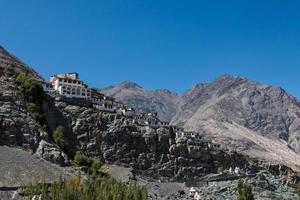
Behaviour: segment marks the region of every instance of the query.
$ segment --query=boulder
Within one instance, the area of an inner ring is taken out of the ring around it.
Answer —
[[[62,166],[66,166],[70,164],[69,161],[68,156],[56,146],[50,143],[45,141],[46,140],[41,140],[37,149],[35,153],[37,156],[53,163],[54,163],[58,164]]]

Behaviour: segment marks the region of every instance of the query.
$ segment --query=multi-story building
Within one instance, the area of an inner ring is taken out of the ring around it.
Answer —
[[[202,136],[198,133],[194,132],[178,131],[176,132],[176,136],[177,140],[179,138],[185,138],[192,139],[197,142],[201,142],[202,138]]]
[[[78,73],[64,73],[66,74],[61,74],[55,75],[50,77],[50,83],[52,83],[53,89],[59,93],[61,95],[68,97],[82,98],[91,100],[91,90],[83,81],[79,80],[79,76]]]
[[[116,100],[112,97],[105,96],[105,95],[101,93],[96,89],[91,89],[91,100],[93,104],[93,107],[98,109],[100,110],[113,112],[124,107],[123,103],[115,101]]]
[[[159,119],[158,118],[157,113],[136,113],[134,118],[138,123],[142,125],[146,125],[155,127],[164,126],[168,126],[169,124],[168,122],[164,122]]]

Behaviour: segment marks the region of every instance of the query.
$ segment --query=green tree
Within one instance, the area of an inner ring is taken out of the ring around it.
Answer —
[[[64,131],[64,127],[63,126],[60,126],[56,127],[56,128],[53,133],[53,139],[56,144],[61,148],[63,149],[67,147],[67,143],[65,139]]]
[[[248,184],[243,182],[242,180],[239,180],[237,188],[238,192],[238,200],[254,200],[254,196],[252,192],[252,188],[251,185]]]
[[[44,93],[41,82],[32,77],[33,76],[28,73],[20,73],[17,77],[17,83],[19,84],[21,93],[24,100],[25,100],[27,109],[32,115],[36,121],[40,123],[42,126],[47,128],[46,123],[46,119],[42,108],[43,102],[46,98],[46,96]]]

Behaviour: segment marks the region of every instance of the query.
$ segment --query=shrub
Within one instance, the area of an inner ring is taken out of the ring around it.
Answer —
[[[247,184],[248,183],[243,183],[243,181],[241,180],[239,180],[237,188],[238,192],[238,200],[254,200],[254,195],[253,197],[252,189],[251,185]]]
[[[78,151],[77,151],[74,158],[75,163],[80,166],[91,166],[92,162],[92,159],[89,158],[82,153]]]
[[[11,64],[7,66],[4,70],[4,74],[9,77],[17,76],[18,75],[16,69],[15,65],[13,64]]]
[[[56,144],[61,148],[63,149],[67,147],[67,143],[65,139],[64,131],[64,127],[63,126],[59,126],[54,130],[53,135],[53,139]]]
[[[78,153],[77,151],[74,158],[74,162],[79,166],[82,166],[87,168],[87,170],[88,174],[93,175],[97,175],[102,165],[103,164],[99,161],[95,159],[90,158],[86,156],[82,153],[78,151]]]
[[[31,197],[34,195],[42,195],[42,199],[61,200],[99,200],[97,199],[106,200],[147,200],[148,193],[145,187],[143,187],[132,185],[127,185],[123,183],[118,182],[113,178],[109,176],[89,176],[85,182],[81,182],[80,175],[76,177],[66,181],[61,180],[56,182],[49,186],[41,183],[25,188],[23,195]]]
[[[31,113],[31,114],[35,120],[40,121],[41,121],[43,117],[42,116],[40,112],[40,110],[38,106],[34,103],[29,102],[29,103],[26,104],[26,107],[29,113]]]

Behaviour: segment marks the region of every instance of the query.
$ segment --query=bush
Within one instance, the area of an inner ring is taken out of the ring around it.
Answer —
[[[7,66],[4,70],[4,74],[9,77],[17,76],[18,74],[16,70],[16,68],[14,64],[11,64]]]
[[[145,187],[143,187],[132,185],[127,185],[123,183],[118,182],[113,178],[109,176],[97,176],[91,177],[90,175],[85,182],[81,183],[80,175],[76,177],[66,181],[61,180],[56,182],[49,186],[45,184],[40,183],[35,186],[26,187],[23,193],[27,196],[31,197],[34,195],[42,195],[42,199],[61,200],[99,200],[97,199],[106,200],[147,200],[148,193]]]
[[[243,183],[243,181],[241,180],[239,180],[237,188],[238,192],[238,200],[254,200],[254,195],[253,197],[252,189],[251,185],[247,184],[248,183]]]
[[[92,159],[90,159],[90,158],[86,156],[82,153],[78,151],[79,152],[76,152],[74,159],[75,163],[80,166],[86,166],[88,167],[92,165]]]
[[[29,103],[26,104],[27,109],[30,114],[31,112],[31,114],[35,120],[40,121],[43,119],[43,116],[41,115],[39,107],[34,103],[29,102]]]
[[[63,126],[60,126],[56,127],[56,128],[53,133],[53,139],[54,141],[60,148],[65,149],[67,147],[67,143],[65,139],[64,131],[64,127]]]
[[[74,162],[79,166],[86,167],[87,169],[88,174],[93,175],[97,175],[102,165],[103,164],[99,161],[95,159],[90,158],[86,156],[82,153],[78,151],[78,153],[77,151],[74,158]]]

